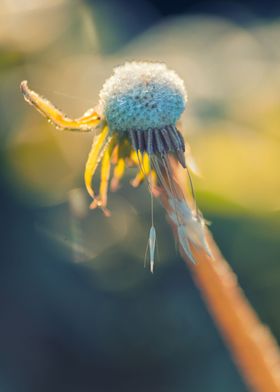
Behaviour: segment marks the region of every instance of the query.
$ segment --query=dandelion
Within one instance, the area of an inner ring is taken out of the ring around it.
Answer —
[[[174,71],[167,68],[165,64],[144,62],[129,62],[114,69],[114,73],[104,84],[99,96],[98,106],[94,109],[90,109],[81,117],[77,119],[71,119],[65,115],[47,100],[28,88],[27,81],[22,81],[21,87],[25,100],[32,105],[59,129],[84,132],[94,132],[94,138],[85,169],[84,177],[86,189],[93,200],[89,208],[101,208],[106,216],[110,214],[107,205],[107,196],[109,184],[112,191],[116,190],[128,166],[137,166],[138,170],[131,184],[136,187],[146,180],[151,196],[152,221],[148,241],[150,257],[150,267],[153,272],[156,236],[156,232],[153,219],[153,196],[164,191],[170,200],[173,207],[172,220],[176,222],[178,230],[177,235],[179,243],[186,252],[191,261],[195,262],[191,252],[190,243],[197,247],[202,247],[210,254],[204,230],[204,221],[196,206],[192,185],[190,179],[190,187],[192,191],[192,202],[187,202],[182,194],[178,190],[172,169],[171,158],[179,163],[185,171],[184,175],[189,176],[188,168],[192,169],[194,165],[183,137],[176,125],[187,104],[187,96],[184,83]],[[101,177],[98,195],[93,189],[92,179],[100,162],[101,164]],[[114,165],[113,174],[110,182],[111,164]]]
[[[91,208],[100,207],[107,216],[107,195],[111,164],[115,165],[110,185],[112,191],[116,190],[127,166],[137,165],[138,171],[131,184],[136,187],[146,180],[151,196],[151,221],[147,249],[150,259],[150,271],[154,271],[156,243],[157,238],[153,214],[153,195],[159,195],[167,214],[184,260],[191,261],[189,267],[223,336],[249,388],[262,392],[271,391],[280,392],[279,372],[280,354],[275,340],[268,330],[260,322],[238,285],[237,280],[228,263],[224,260],[206,227],[206,223],[197,207],[189,170],[197,171],[189,149],[176,125],[186,105],[187,97],[183,81],[163,64],[139,62],[132,62],[116,68],[113,76],[106,81],[100,93],[100,100],[97,108],[88,110],[83,116],[77,119],[72,119],[66,116],[51,103],[28,88],[27,82],[21,82],[21,88],[25,99],[60,129],[88,132],[94,132],[94,139],[85,170],[85,182],[88,192],[93,199]],[[95,195],[92,185],[92,179],[101,161],[101,178],[99,194]],[[215,256],[215,263],[209,262],[209,258],[213,258],[213,252]]]

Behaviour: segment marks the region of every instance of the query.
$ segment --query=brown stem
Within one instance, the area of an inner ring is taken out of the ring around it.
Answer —
[[[198,264],[192,265],[181,247],[180,252],[190,270],[197,285],[202,293],[209,310],[237,365],[244,380],[252,391],[261,392],[280,392],[280,353],[276,342],[269,329],[260,322],[257,315],[248,302],[242,290],[239,286],[236,276],[227,262],[222,256],[209,231],[207,234],[210,247],[215,259],[211,260],[204,250],[192,247],[192,253]],[[179,166],[175,167],[173,162],[173,168],[180,191],[187,197],[186,190],[185,176],[181,172]],[[167,194],[162,190],[159,196],[169,216],[173,212]],[[175,237],[177,232],[176,225],[170,220]]]

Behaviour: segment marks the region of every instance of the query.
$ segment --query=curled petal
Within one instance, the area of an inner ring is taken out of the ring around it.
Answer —
[[[120,180],[121,180],[124,174],[125,170],[125,162],[124,158],[120,158],[117,162],[116,166],[115,166],[114,170],[113,179],[112,177],[110,188],[112,192],[116,191],[119,187]]]
[[[89,109],[84,115],[77,119],[73,119],[67,116],[58,109],[49,101],[35,92],[29,89],[27,81],[22,81],[20,87],[26,101],[33,106],[44,116],[59,129],[78,131],[85,132],[89,132],[96,128],[101,122],[101,118],[99,114],[93,109]]]
[[[147,153],[142,154],[138,153],[137,157],[138,162],[139,170],[136,175],[134,179],[131,181],[131,185],[134,187],[138,187],[149,175],[151,171],[150,162],[149,157]]]
[[[95,137],[89,154],[85,169],[84,178],[86,188],[89,194],[93,199],[94,193],[91,182],[92,182],[92,178],[103,155],[106,148],[106,146],[110,139],[108,138],[109,130],[107,124],[103,129],[101,133]]]

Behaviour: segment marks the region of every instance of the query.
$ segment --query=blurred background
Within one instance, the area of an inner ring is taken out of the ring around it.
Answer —
[[[100,211],[88,211],[89,199],[83,186],[83,170],[93,136],[59,132],[24,101],[19,91],[20,80],[27,79],[34,90],[45,96],[71,116],[78,116],[98,103],[98,92],[114,66],[133,60],[164,61],[185,80],[190,101],[183,117],[183,131],[203,176],[194,179],[199,204],[223,253],[237,274],[241,285],[258,315],[280,342],[280,315],[277,302],[280,294],[279,232],[280,226],[280,131],[280,3],[271,1],[141,1],[1,0],[0,7],[0,205],[1,209],[0,306],[0,392],[73,392],[127,392],[185,392],[243,392],[247,391],[209,314],[184,262],[180,259],[162,208],[157,201],[155,215],[159,247],[156,273],[152,276],[143,264],[150,222],[149,196],[145,186],[135,191],[128,183],[135,171],[130,168],[119,191],[109,196],[110,219],[105,218]]]

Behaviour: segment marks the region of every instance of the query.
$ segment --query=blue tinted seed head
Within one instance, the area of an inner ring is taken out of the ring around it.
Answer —
[[[184,83],[174,71],[168,69],[165,64],[161,63],[135,62],[130,62],[115,68],[114,73],[104,84],[100,94],[99,108],[104,116],[107,120],[109,127],[112,131],[126,131],[130,129],[148,130],[150,128],[162,128],[168,125],[175,125],[186,106],[187,96]]]

